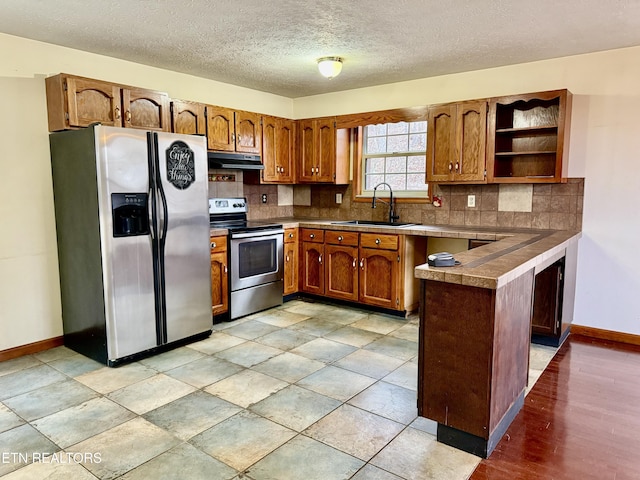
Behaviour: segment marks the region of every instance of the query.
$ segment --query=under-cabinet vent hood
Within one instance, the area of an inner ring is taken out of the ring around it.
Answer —
[[[237,153],[219,152],[208,152],[208,160],[209,168],[214,169],[228,169],[251,170],[263,170],[264,168],[259,155]]]

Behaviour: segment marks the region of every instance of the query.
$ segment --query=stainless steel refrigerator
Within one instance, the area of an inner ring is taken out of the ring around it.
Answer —
[[[212,331],[207,162],[206,142],[203,137],[95,125],[81,130],[52,133],[50,137],[64,336],[65,346],[111,366],[207,336]]]

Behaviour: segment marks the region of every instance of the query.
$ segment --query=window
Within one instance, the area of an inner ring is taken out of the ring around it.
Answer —
[[[427,198],[426,169],[426,137],[427,121],[414,121],[371,125],[363,127],[362,150],[362,156],[360,168],[360,196],[372,196],[374,187],[382,182],[387,182],[392,188],[395,196],[409,198]]]

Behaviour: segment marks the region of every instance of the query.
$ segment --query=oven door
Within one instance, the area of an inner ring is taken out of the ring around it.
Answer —
[[[235,291],[282,280],[283,276],[283,236],[284,230],[266,230],[231,234],[230,245],[231,258],[230,273],[231,291]]]

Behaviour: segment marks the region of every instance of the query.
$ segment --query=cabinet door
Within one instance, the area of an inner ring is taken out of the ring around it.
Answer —
[[[427,144],[427,182],[445,182],[450,180],[453,172],[454,162],[454,143],[456,123],[455,114],[455,105],[448,105],[430,108],[428,113]]]
[[[360,267],[359,290],[359,300],[364,303],[378,306],[390,309],[396,309],[400,308],[400,302],[398,288],[400,258],[398,252],[386,250],[379,250],[364,248],[360,248],[360,254],[361,260]]]
[[[320,182],[333,182],[335,178],[336,140],[336,128],[334,119],[320,119],[316,121],[315,128],[317,132],[316,137],[317,141],[316,150],[317,157],[316,162],[316,172],[315,181]]]
[[[485,158],[486,136],[487,102],[483,101],[467,102],[458,105],[456,119],[456,141],[454,175],[454,179],[460,181],[476,181],[483,182],[485,178],[485,168],[486,162]]]
[[[228,308],[228,288],[227,253],[226,251],[218,253],[211,253],[211,258],[212,310],[212,315],[215,315],[227,312]]]
[[[303,255],[302,282],[302,291],[322,295],[324,294],[324,273],[323,252],[324,254],[323,244],[307,242],[303,242],[302,255]]]
[[[262,119],[263,124],[262,137],[262,162],[264,166],[264,170],[262,172],[262,180],[265,182],[278,182],[280,173],[277,161],[277,130],[278,132],[277,119],[274,117],[264,116]]]
[[[337,245],[325,245],[325,294],[330,297],[351,301],[357,301],[359,296],[358,287],[358,265],[357,260],[358,252],[358,248],[354,247]]]
[[[299,149],[299,163],[297,171],[298,175],[298,181],[303,182],[311,182],[315,180],[315,170],[316,166],[315,159],[315,131],[313,125],[313,120],[303,120],[298,123],[299,139],[298,145]]]
[[[207,141],[209,150],[228,151],[235,151],[234,111],[228,108],[206,105],[207,126]]]
[[[183,134],[193,134],[206,135],[205,108],[203,104],[192,102],[177,100],[171,101],[172,127],[172,132]]]
[[[298,259],[299,255],[298,250],[299,247],[297,242],[292,243],[284,243],[284,295],[292,294],[298,291]]]
[[[104,82],[87,79],[66,77],[67,95],[68,127],[85,127],[96,122],[109,126],[122,126],[121,101],[120,87]]]
[[[558,335],[560,324],[560,294],[562,290],[562,262],[556,262],[535,276],[532,322],[532,333],[545,336],[554,337]]]
[[[278,180],[282,183],[293,183],[294,179],[295,151],[296,139],[295,121],[281,118],[277,118],[276,148],[276,161],[278,170]]]
[[[237,111],[235,114],[235,150],[238,152],[256,154],[261,154],[261,115],[251,112]]]
[[[122,104],[125,127],[170,132],[170,103],[168,95],[162,92],[157,92],[144,89],[122,89]]]

